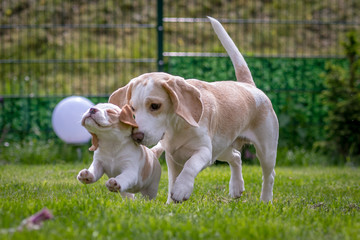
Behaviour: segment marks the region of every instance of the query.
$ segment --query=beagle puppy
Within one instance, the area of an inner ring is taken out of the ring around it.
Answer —
[[[131,80],[127,85],[115,91],[109,98],[109,102],[118,105],[128,103],[134,112],[138,127],[133,134],[133,139],[137,142],[149,146],[156,144],[161,140],[162,146],[164,147],[169,177],[168,203],[185,201],[189,198],[193,190],[195,178],[201,170],[212,164],[217,160],[228,162],[231,170],[231,176],[229,186],[229,193],[234,198],[240,197],[245,189],[242,173],[241,149],[244,144],[250,143],[254,144],[263,171],[263,182],[260,199],[265,202],[271,201],[273,196],[273,188],[275,173],[274,169],[276,160],[279,129],[278,121],[270,100],[255,84],[250,71],[243,57],[221,24],[213,18],[209,18],[216,33],[231,59],[235,69],[237,81],[220,81],[211,83],[194,79],[185,80],[181,77],[159,72],[144,74]]]
[[[84,169],[79,172],[77,178],[81,183],[88,184],[93,183],[100,179],[104,173],[110,178],[106,183],[107,188],[113,192],[120,192],[123,197],[134,198],[134,193],[141,192],[143,196],[152,199],[156,197],[161,174],[161,167],[157,159],[163,151],[160,143],[152,149],[134,143],[131,137],[132,129],[137,126],[133,116],[133,112],[128,104],[121,109],[117,106],[110,103],[103,104],[98,104],[87,111],[82,118],[82,125],[89,131],[92,136],[92,145],[89,150],[94,151],[93,161],[89,169]]]

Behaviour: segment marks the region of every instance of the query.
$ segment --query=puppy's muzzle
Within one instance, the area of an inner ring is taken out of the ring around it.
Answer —
[[[144,133],[142,132],[133,132],[132,135],[131,134],[133,140],[138,143],[141,143],[144,138]]]

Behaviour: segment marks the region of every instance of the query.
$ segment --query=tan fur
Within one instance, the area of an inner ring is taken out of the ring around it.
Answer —
[[[109,98],[108,102],[116,105],[120,107],[121,108],[127,103],[131,96],[127,96],[128,90],[130,89],[131,91],[131,86],[130,84],[125,86],[121,88],[120,88],[114,92],[113,92]]]
[[[145,157],[145,161],[144,165],[142,169],[141,176],[143,181],[149,177],[151,172],[151,168],[149,152],[145,150],[146,147],[144,146],[140,146],[144,149]]]
[[[252,95],[247,90],[240,86],[235,82],[221,82],[221,84],[214,85],[206,82],[195,80],[188,80],[189,84],[196,86],[204,97],[202,99],[204,105],[203,114],[203,119],[209,119],[208,123],[208,127],[212,134],[219,134],[229,136],[235,135],[230,138],[234,138],[237,133],[234,131],[234,127],[242,129],[246,127],[249,123],[257,118],[257,114],[251,112],[255,107],[255,101]]]
[[[254,129],[260,125],[261,125],[261,123],[265,121],[268,114],[270,110],[269,110],[271,105],[272,105],[270,101],[267,101],[266,103],[259,106],[258,109],[258,113],[257,115],[250,124],[250,128],[253,129]]]
[[[129,125],[133,127],[138,127],[136,122],[134,118],[134,114],[131,108],[127,103],[125,106],[123,106],[122,110],[119,116],[119,120],[124,123]]]
[[[236,79],[241,79],[242,82],[247,83],[251,85],[255,86],[255,84],[253,80],[250,72],[248,67],[246,66],[235,66]]]
[[[98,145],[98,138],[96,134],[92,133],[90,133],[92,136],[92,145],[89,149],[89,151],[95,151],[98,147],[99,143]]]
[[[200,96],[200,92],[195,88],[182,79],[183,78],[178,79],[175,77],[171,77],[167,81],[165,77],[165,82],[162,83],[162,87],[166,90],[169,95],[176,113],[193,126],[198,126],[197,122],[200,120],[202,113],[202,102]]]

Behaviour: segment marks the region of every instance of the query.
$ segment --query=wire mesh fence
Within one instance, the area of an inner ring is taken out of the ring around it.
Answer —
[[[142,73],[161,70],[188,78],[196,78],[207,81],[236,79],[232,65],[205,16],[211,16],[220,20],[247,60],[257,85],[268,94],[279,117],[281,129],[281,144],[286,146],[309,145],[323,137],[323,120],[325,112],[318,94],[323,90],[322,74],[328,61],[345,65],[346,61],[340,44],[343,40],[346,32],[353,30],[359,31],[360,1],[331,0],[299,1],[274,0],[238,1],[213,0],[171,1],[167,0],[105,1],[57,1],[3,0],[0,5],[0,119],[1,141],[17,141],[28,138],[55,138],[51,126],[51,112],[61,98],[72,95],[88,96],[94,103],[105,101],[111,92],[124,85],[132,78]]]

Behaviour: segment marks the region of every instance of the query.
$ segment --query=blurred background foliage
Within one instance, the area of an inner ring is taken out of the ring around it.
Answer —
[[[325,140],[318,145],[323,149],[331,152],[333,157],[342,157],[342,161],[359,162],[360,158],[360,67],[360,48],[359,35],[355,32],[348,32],[346,41],[342,42],[349,65],[345,68],[334,64],[328,63],[326,67],[327,71],[324,76],[325,82],[325,89],[322,93],[323,103],[327,112],[325,119]]]

